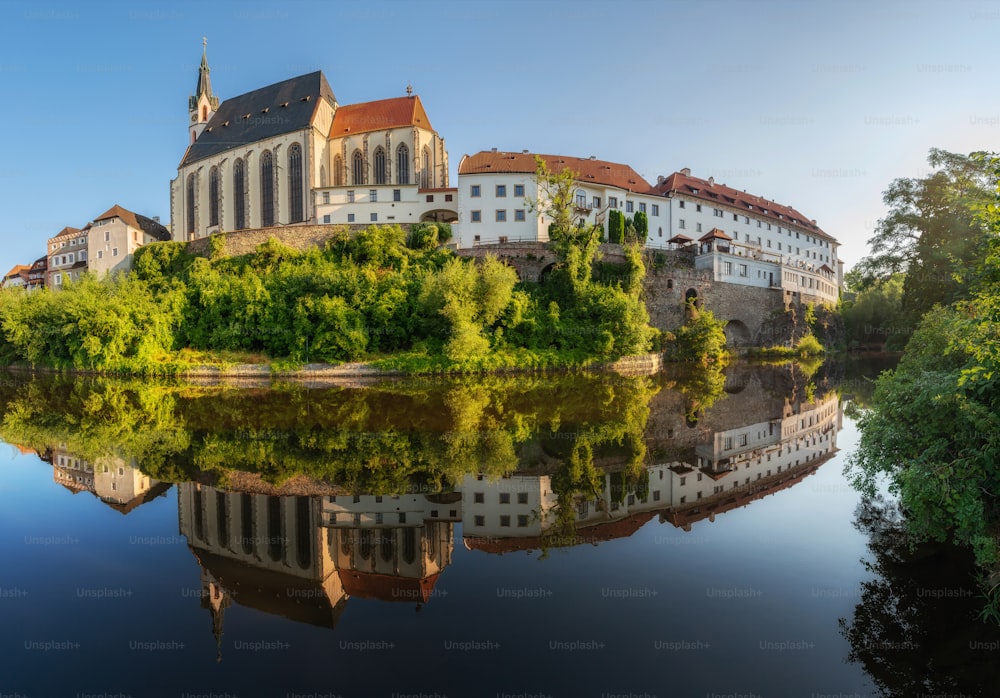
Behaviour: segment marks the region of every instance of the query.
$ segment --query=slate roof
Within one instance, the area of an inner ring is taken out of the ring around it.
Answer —
[[[223,101],[205,129],[186,152],[179,166],[183,166],[237,147],[243,146],[268,138],[306,128],[310,125],[318,103],[322,98],[332,105],[336,99],[323,73],[317,71],[264,87]]]
[[[329,138],[335,138],[359,133],[411,126],[433,130],[426,113],[418,96],[408,96],[374,101],[338,107],[331,127]]]
[[[169,241],[171,238],[169,231],[161,224],[147,217],[130,211],[116,204],[111,208],[95,218],[96,221],[117,217],[134,229],[141,230],[153,236],[162,241]]]
[[[834,238],[820,228],[803,214],[793,208],[708,180],[693,177],[682,172],[674,172],[656,186],[656,191],[663,195],[678,194],[715,204],[721,204],[738,209],[750,215],[773,220],[784,226],[794,226],[828,240],[836,242]]]
[[[540,154],[550,172],[557,173],[567,168],[576,173],[578,182],[606,185],[637,193],[656,195],[657,193],[649,183],[630,166],[601,160],[566,156]],[[517,153],[505,152],[482,151],[473,155],[464,155],[459,165],[459,175],[495,173],[517,173],[534,174],[536,170],[535,154],[522,152]]]

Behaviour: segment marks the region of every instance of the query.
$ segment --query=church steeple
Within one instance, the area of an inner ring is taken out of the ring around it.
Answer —
[[[210,79],[210,70],[207,60],[207,38],[203,37],[203,52],[195,94],[189,98],[189,127],[192,143],[200,136],[205,127],[219,106],[219,99],[213,94]]]

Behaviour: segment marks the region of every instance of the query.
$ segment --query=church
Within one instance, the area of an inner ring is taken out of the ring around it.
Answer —
[[[170,186],[171,234],[174,241],[190,241],[220,232],[303,224],[383,224],[457,220],[457,191],[449,187],[448,157],[444,141],[433,128],[419,97],[409,87],[405,97],[341,106],[321,70],[295,77],[222,101],[214,94],[206,52],[204,48],[195,91],[189,99],[189,142]]]

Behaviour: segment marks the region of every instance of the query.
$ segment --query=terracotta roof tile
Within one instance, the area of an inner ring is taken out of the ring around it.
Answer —
[[[335,114],[329,137],[335,138],[353,134],[411,126],[434,130],[418,96],[387,99],[342,106],[338,108]]]
[[[701,237],[698,241],[705,241],[713,239],[730,240],[730,242],[733,238],[720,229],[714,227],[713,229]]]
[[[567,168],[577,174],[578,181],[610,186],[632,192],[655,195],[659,193],[640,175],[628,165],[593,159],[588,159],[557,155],[545,155],[540,156],[551,172],[560,172]],[[459,174],[508,173],[534,174],[536,170],[535,153],[521,153],[482,151],[473,155],[464,156],[459,165]]]
[[[796,227],[835,242],[834,238],[825,232],[803,214],[793,208],[708,180],[698,178],[679,172],[675,172],[656,185],[655,190],[662,195],[678,194],[714,203],[721,203],[744,211],[749,214],[773,220],[782,225]]]
[[[66,237],[72,237],[82,232],[81,230],[71,227],[65,227],[58,233],[49,240],[54,240]]]
[[[119,218],[129,226],[137,230],[141,230],[150,234],[162,241],[166,241],[171,239],[168,231],[163,225],[147,217],[130,211],[116,204],[111,208],[93,219],[97,221],[115,217]]]

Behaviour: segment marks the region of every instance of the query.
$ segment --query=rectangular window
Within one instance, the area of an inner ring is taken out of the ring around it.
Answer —
[[[103,250],[98,250],[98,259],[103,259]]]
[[[727,450],[731,450],[733,447],[733,442],[732,437],[725,437],[724,442],[724,449]]]
[[[684,209],[685,207],[685,202],[684,200],[680,200],[679,203],[679,208]]]
[[[510,515],[500,515],[500,527],[510,527]]]
[[[748,266],[745,264],[740,264],[739,267],[739,273],[741,277],[747,277],[748,275]]]
[[[355,201],[355,191],[353,190],[348,190],[347,193],[347,199],[348,203],[354,203]]]
[[[323,203],[324,204],[329,204],[330,202],[330,192],[328,191],[324,191],[322,195]]]
[[[510,504],[510,492],[499,493],[499,504]]]
[[[399,189],[394,189],[393,192],[393,202],[397,202],[401,201],[401,190]]]
[[[529,517],[526,515],[517,515],[517,526],[522,528],[528,526]]]
[[[446,194],[445,197],[445,201],[448,202],[452,202],[453,200],[453,195],[451,194]]]
[[[485,525],[485,517],[481,515],[476,515],[474,518],[474,526],[481,527]]]
[[[353,213],[348,213],[347,216],[348,223],[354,223],[355,221],[355,214]]]
[[[646,213],[647,209],[647,207],[646,203],[640,201],[639,206],[639,211],[645,213]]]
[[[105,231],[105,241],[110,241],[110,231]]]
[[[616,197],[609,197],[609,207],[612,208],[618,208],[618,202]]]
[[[54,281],[55,285],[62,285],[62,278],[61,274],[55,274],[53,278],[54,278]]]
[[[378,214],[374,212],[370,214],[370,221],[373,222],[377,222],[378,218]]]
[[[519,492],[517,495],[517,500],[518,504],[528,504],[528,492]]]
[[[739,240],[739,236],[738,231],[734,231],[733,236],[734,241],[738,241]]]
[[[496,185],[496,197],[499,198],[506,197],[506,185]]]
[[[629,200],[625,204],[626,208],[626,212],[631,213],[633,212],[634,208],[634,202]]]
[[[525,193],[524,186],[525,185],[517,184],[514,187],[514,195],[518,197],[523,197]]]
[[[480,243],[480,235],[475,235],[474,238],[474,242],[478,243],[479,241]]]
[[[601,198],[595,195],[592,199],[592,208],[597,209],[601,208]]]
[[[522,222],[526,220],[525,209],[517,209],[514,211],[515,217],[515,221]]]
[[[681,229],[685,229],[686,227],[686,223],[684,219],[679,219],[679,228]]]
[[[498,209],[495,214],[496,216],[496,222],[506,222],[506,210]]]
[[[378,191],[375,189],[371,189],[369,192],[369,200],[372,202],[377,202],[377,197]]]
[[[767,241],[767,247],[770,248],[772,247],[772,242],[770,238]]]
[[[723,274],[728,275],[732,275],[732,263],[728,261],[723,261]]]
[[[654,216],[659,216],[659,208],[658,204],[652,204],[651,209],[651,214]]]
[[[748,436],[747,434],[744,434],[740,435],[739,443],[740,447],[744,447],[748,445]]]
[[[473,210],[471,213],[471,222],[481,222],[481,211],[477,210]]]
[[[118,255],[118,249],[116,246],[112,251],[112,255],[113,257],[117,257]]]
[[[481,185],[471,185],[470,190],[470,197],[481,197]]]
[[[475,492],[474,495],[474,503],[484,503],[484,493],[482,492]]]
[[[425,201],[428,203],[433,203],[434,199],[434,195],[429,194],[425,196]]]
[[[331,215],[328,214],[323,216],[323,220],[324,224],[328,224],[331,223]]]
[[[723,217],[723,211],[720,209],[713,209],[713,215],[716,217]]]
[[[702,232],[702,223],[698,222],[700,223],[696,223],[696,232]]]
[[[738,214],[733,213],[733,221],[736,222],[737,222],[739,217]]]
[[[702,210],[702,205],[700,204],[696,204],[696,212],[701,212]]]

